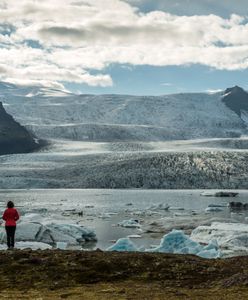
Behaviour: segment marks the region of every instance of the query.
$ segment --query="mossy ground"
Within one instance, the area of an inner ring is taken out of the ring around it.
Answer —
[[[21,251],[0,251],[0,299],[84,299],[109,300],[114,299],[118,300],[127,299],[206,299],[248,299],[248,257],[239,257],[222,260],[207,260],[193,256],[146,253],[123,253],[94,251],[92,252],[51,250],[47,251],[33,251],[29,250]]]

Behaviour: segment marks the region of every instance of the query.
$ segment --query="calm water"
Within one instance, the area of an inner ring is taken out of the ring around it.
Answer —
[[[92,205],[97,209],[108,211],[116,210],[118,211],[124,207],[131,202],[136,209],[144,209],[152,205],[156,205],[160,203],[167,203],[171,206],[178,206],[187,209],[192,209],[202,211],[211,203],[229,203],[229,201],[234,201],[248,202],[248,190],[238,190],[239,194],[236,198],[206,197],[200,196],[200,193],[204,190],[121,190],[91,189],[38,189],[36,190],[0,190],[0,206],[4,206],[6,201],[11,200],[15,201],[16,204],[21,206],[26,205],[30,205],[34,207],[44,207],[50,210],[54,207],[61,206],[64,208],[77,207],[84,207],[87,205]]]

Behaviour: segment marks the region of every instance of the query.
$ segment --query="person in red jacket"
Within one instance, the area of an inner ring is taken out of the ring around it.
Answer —
[[[19,218],[19,214],[18,212],[14,207],[14,203],[11,201],[10,200],[7,204],[7,208],[4,212],[2,217],[5,222],[5,227],[7,238],[7,243],[8,249],[13,249],[14,247],[15,239],[14,241],[15,236],[16,226],[16,222]]]

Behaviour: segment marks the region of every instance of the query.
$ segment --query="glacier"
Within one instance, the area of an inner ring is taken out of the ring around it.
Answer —
[[[226,105],[224,99],[233,95],[226,95],[222,92],[212,94],[204,93],[186,93],[157,96],[106,95],[78,95],[49,88],[16,86],[12,84],[0,83],[0,99],[8,112],[14,116],[16,120],[36,134],[40,138],[50,139],[54,138],[74,140],[93,141],[152,141],[181,140],[201,138],[217,138],[237,137],[247,133],[246,121]],[[241,89],[240,93],[246,97],[246,93]],[[242,117],[247,112],[243,108]],[[230,91],[235,94],[236,88]]]
[[[245,175],[248,171],[248,152],[247,123],[243,117],[246,113],[246,106],[242,106],[240,115],[225,104],[224,100],[228,97],[230,103],[237,92],[246,100],[247,93],[241,89],[233,88],[228,93],[220,92],[211,94],[205,93],[191,93],[155,96],[105,95],[76,95],[67,91],[35,86],[26,87],[0,82],[0,98],[6,110],[19,122],[34,133],[38,138],[47,140],[48,145],[38,152],[25,155],[0,156],[0,188],[143,188],[155,189],[206,188],[247,188],[248,184]]]

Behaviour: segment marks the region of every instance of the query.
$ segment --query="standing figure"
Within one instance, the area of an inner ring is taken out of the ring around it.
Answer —
[[[5,222],[5,227],[7,238],[7,243],[8,249],[12,249],[14,248],[15,240],[16,222],[19,218],[19,214],[17,210],[14,207],[14,203],[11,201],[10,200],[7,204],[7,208],[4,212],[3,216],[2,217]]]

